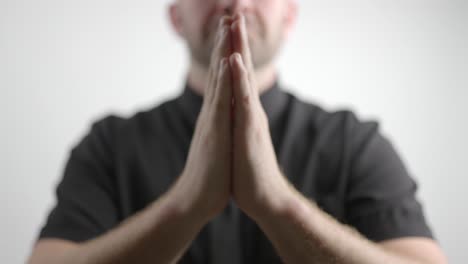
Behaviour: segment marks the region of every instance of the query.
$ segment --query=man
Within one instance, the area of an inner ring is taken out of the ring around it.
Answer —
[[[58,203],[51,213],[31,256],[29,263],[201,263],[446,263],[443,253],[433,239],[415,195],[416,186],[388,141],[379,134],[376,122],[361,122],[349,111],[329,113],[314,105],[305,103],[279,89],[273,59],[296,18],[296,3],[292,0],[235,1],[193,0],[178,0],[170,6],[171,21],[178,34],[187,42],[191,55],[187,86],[181,96],[127,119],[112,116],[95,123],[89,134],[73,149],[62,180],[57,189]]]

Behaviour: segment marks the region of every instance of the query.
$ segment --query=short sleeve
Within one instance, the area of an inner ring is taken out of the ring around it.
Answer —
[[[347,185],[346,200],[346,217],[348,223],[369,239],[377,242],[389,239],[405,237],[421,237],[434,238],[426,221],[421,204],[416,197],[417,189],[417,183],[409,174],[407,169],[391,142],[379,132],[379,124],[375,121],[361,122],[352,114],[350,119],[351,150],[350,178]]]
[[[56,203],[49,215],[45,224],[39,234],[39,238],[58,238],[77,242],[81,242],[98,236],[115,226],[118,221],[118,216],[116,200],[115,182],[113,178],[112,143],[112,124],[115,118],[109,117],[93,124],[89,133],[72,149],[64,170],[63,176],[56,189]]]

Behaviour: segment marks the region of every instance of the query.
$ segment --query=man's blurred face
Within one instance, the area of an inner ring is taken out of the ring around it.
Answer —
[[[272,62],[280,47],[291,25],[292,17],[295,15],[292,8],[293,0],[178,0],[173,5],[171,11],[173,22],[179,34],[186,40],[191,53],[192,59],[204,67],[208,68],[214,44],[214,40],[217,27],[220,18],[226,14],[232,14],[241,12],[245,15],[254,67],[258,69]]]

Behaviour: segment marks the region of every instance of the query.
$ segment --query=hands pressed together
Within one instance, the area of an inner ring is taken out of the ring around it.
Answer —
[[[225,16],[220,21],[215,40],[215,47],[212,54],[203,105],[197,122],[185,168],[174,189],[179,195],[179,200],[190,208],[211,218],[221,211],[232,197],[240,208],[252,218],[266,210],[273,210],[281,205],[283,195],[288,193],[290,185],[280,171],[269,132],[268,120],[261,104],[258,91],[255,82],[254,71],[248,41],[245,19],[242,15],[238,14],[231,17]]]

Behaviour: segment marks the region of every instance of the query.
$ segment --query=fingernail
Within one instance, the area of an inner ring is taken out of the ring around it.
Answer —
[[[233,54],[235,55],[236,60],[240,63],[242,63],[242,58],[240,54],[238,53]]]
[[[229,63],[230,61],[231,66],[234,65],[235,61],[235,57],[233,53],[229,58]]]

